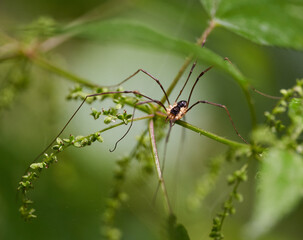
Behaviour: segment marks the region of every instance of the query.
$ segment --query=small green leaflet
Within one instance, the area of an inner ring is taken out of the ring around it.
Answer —
[[[295,206],[303,196],[303,157],[295,152],[290,150],[284,150],[272,147],[266,155],[262,163],[260,171],[260,180],[258,184],[257,195],[257,200],[251,221],[247,228],[247,232],[251,237],[255,238],[267,232],[283,217],[288,213],[292,211]]]

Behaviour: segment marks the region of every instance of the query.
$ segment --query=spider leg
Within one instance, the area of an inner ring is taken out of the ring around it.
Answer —
[[[64,126],[56,136],[50,143],[40,154],[36,156],[32,162],[33,163],[37,161],[54,143],[56,140],[63,132],[75,116],[82,107],[88,98],[93,97],[109,94],[113,94],[122,93],[128,94],[130,93],[135,95],[139,95],[148,99],[156,103],[162,107],[166,110],[165,106],[159,101],[154,100],[151,98],[137,91],[113,91],[109,92],[99,93],[87,95],[80,104],[72,115],[68,120]],[[29,168],[29,167],[28,167],[25,172],[25,175]]]
[[[258,90],[252,86],[249,87],[255,92],[263,96],[271,99],[275,99],[278,100],[282,98],[283,97],[274,96],[264,93]],[[234,65],[230,60],[229,58],[225,57],[224,60],[228,61],[230,64],[234,66]]]
[[[138,69],[138,70],[128,77],[119,83],[114,85],[108,86],[106,86],[110,88],[119,86],[126,82],[130,79],[136,75],[140,72],[144,73],[145,74],[155,81],[160,87],[163,92],[168,103],[168,105],[170,105],[170,101],[169,101],[166,91],[165,91],[163,86],[158,79],[153,76],[149,73],[143,69]]]
[[[225,110],[234,129],[236,133],[243,141],[244,142],[247,144],[249,144],[240,134],[236,128],[236,127],[227,108],[225,105],[215,103],[203,100],[204,101],[199,101],[195,103],[190,107],[188,108],[187,112],[193,108],[195,106],[200,103],[210,104],[211,105],[222,108]]]
[[[135,116],[135,111],[137,106],[142,105],[148,103],[154,102],[160,105],[161,106],[160,102],[156,100],[152,100],[154,99],[150,100],[149,100],[141,102],[136,103],[133,109],[133,112],[132,117],[130,121],[130,125],[129,127],[123,136],[118,140],[116,142],[114,146],[114,148],[109,150],[111,152],[115,151],[116,148],[119,142],[127,135],[131,128],[133,124],[134,114]]]
[[[208,71],[213,67],[211,66],[209,67],[205,70],[200,73],[195,82],[190,92],[189,97],[187,103],[188,104],[189,104],[193,91],[200,78]]]
[[[183,86],[176,99],[175,102],[177,102],[184,89],[187,84],[190,77],[197,63],[197,59],[196,59],[192,66],[187,78]],[[201,45],[201,48],[203,48],[205,44],[206,39],[204,39]]]
[[[195,67],[197,63],[197,61],[196,59],[192,66],[187,78],[184,84],[177,97],[175,101],[176,102],[177,102],[184,89],[187,84],[190,77],[193,71],[193,70]]]

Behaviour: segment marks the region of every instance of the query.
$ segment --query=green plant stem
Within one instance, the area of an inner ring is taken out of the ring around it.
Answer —
[[[228,210],[226,207],[223,212],[220,225],[219,230],[220,232],[222,229],[224,221],[226,218],[228,214]],[[237,180],[237,181],[233,189],[233,192],[237,192],[237,190],[241,182],[242,181]],[[227,201],[228,203],[232,204],[234,198],[231,194],[231,197],[230,195]]]
[[[192,61],[193,57],[191,54],[190,56],[188,56],[180,69],[177,74],[173,81],[169,87],[166,92],[168,97],[170,95],[172,91],[175,87],[184,73],[186,69]],[[201,45],[204,41],[205,42],[208,36],[214,28],[216,25],[214,21],[212,20],[211,19],[208,26],[196,43],[197,45]],[[162,103],[164,103],[166,99],[166,98],[164,95],[161,100]]]
[[[227,145],[231,147],[250,147],[250,145],[227,139],[223,137],[217,135],[213,133],[209,132],[197,127],[190,124],[184,121],[180,120],[176,121],[176,125],[177,124],[188,129],[212,139],[223,144]],[[166,115],[162,113],[158,112],[156,112],[156,115],[161,117],[166,118]]]
[[[250,147],[247,144],[234,141],[233,141],[217,135],[213,133],[206,131],[190,124],[186,122],[180,120],[175,123],[177,124],[193,131],[205,136],[223,144],[227,145],[231,147]]]
[[[102,87],[98,85],[90,82],[90,81],[84,78],[79,77],[76,75],[67,71],[62,69],[46,60],[41,57],[37,56],[30,56],[29,59],[35,64],[44,69],[54,73],[60,76],[72,81],[72,82],[81,84],[85,86],[94,88],[95,87]]]
[[[153,159],[154,157],[155,164],[157,171],[159,181],[162,189],[169,213],[169,215],[172,215],[173,213],[169,200],[168,195],[166,188],[164,179],[162,173],[160,162],[158,156],[154,131],[154,123],[152,118],[149,122],[149,127],[150,139],[152,147]]]
[[[199,128],[188,123],[184,121],[180,120],[176,121],[176,125],[177,124],[188,129],[212,139],[223,144],[227,145],[231,147],[250,147],[250,145],[249,145],[231,140],[225,138]],[[144,112],[148,114],[152,114],[151,113],[148,109],[143,106],[137,106],[137,109]],[[167,115],[166,114],[162,112],[157,111],[154,113],[158,116],[164,118],[162,119],[166,119]],[[133,103],[134,102],[130,102],[126,101],[126,104],[134,108]]]

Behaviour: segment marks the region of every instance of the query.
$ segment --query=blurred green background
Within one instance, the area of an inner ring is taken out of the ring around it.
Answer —
[[[67,89],[73,88],[73,84],[36,66],[28,77],[28,82],[8,107],[0,113],[0,239],[100,239],[101,218],[110,189],[116,160],[121,156],[126,155],[135,144],[135,137],[141,133],[144,128],[144,123],[135,123],[131,133],[120,144],[114,154],[107,151],[124,132],[126,127],[117,128],[104,134],[105,142],[83,149],[69,149],[59,156],[59,162],[43,173],[32,194],[39,218],[29,222],[24,222],[19,215],[18,209],[20,204],[16,196],[16,187],[24,171],[37,154],[50,142],[79,104],[75,102],[66,102]],[[173,37],[193,42],[201,35],[207,25],[207,17],[199,1],[195,0],[141,1],[99,1],[95,0],[79,1],[37,1],[3,0],[0,5],[0,24],[2,30],[17,37],[24,35],[24,27],[42,16],[49,17],[62,24],[69,23],[89,12],[103,19],[116,19],[141,23]],[[52,52],[52,57],[61,67],[101,85],[107,85],[120,82],[141,67],[159,79],[166,90],[187,56],[155,48],[139,46],[130,42],[117,41],[95,42],[77,38],[62,44]],[[165,173],[169,193],[179,221],[186,226],[191,239],[207,239],[212,225],[212,220],[231,190],[225,182],[226,175],[239,167],[240,163],[226,164],[219,180],[211,194],[207,197],[200,208],[190,212],[187,206],[187,197],[195,191],[195,184],[207,170],[207,164],[211,158],[226,150],[223,145],[188,131],[182,144],[182,154],[178,164],[176,151],[179,147],[182,129],[175,125],[170,138]],[[279,95],[279,89],[293,86],[296,79],[303,76],[303,53],[292,50],[258,45],[222,29],[216,29],[207,40],[206,47],[223,57],[228,57],[243,73],[253,81],[251,85],[268,94]],[[117,227],[123,231],[123,239],[160,239],[163,234],[166,215],[162,205],[162,195],[158,194],[157,203],[153,204],[152,199],[156,190],[157,179],[155,174],[147,179],[137,162],[133,162],[124,190],[129,194],[129,199],[122,207],[117,216]],[[251,126],[248,108],[240,88],[230,77],[215,68],[208,72],[195,90],[193,98],[197,100],[207,100],[224,104],[228,107],[240,133],[248,140]],[[237,214],[227,219],[224,225],[226,239],[243,239],[243,228],[251,215],[252,211],[257,164],[249,171],[249,181],[241,185],[240,190],[244,195],[245,202],[237,205]],[[207,130],[234,140],[239,140],[224,112],[214,107],[201,105],[193,110],[187,117],[186,121]],[[294,212],[287,217],[262,239],[303,239],[301,226],[303,207],[302,203]],[[94,121],[89,117],[90,107],[85,106],[63,135],[75,134],[84,135],[104,127],[103,121]],[[163,96],[158,86],[150,83],[146,76],[139,75],[123,87],[128,90],[138,90],[159,100]],[[256,107],[258,123],[264,122],[263,112],[274,107],[274,101],[252,93]],[[4,82],[10,62],[0,65],[0,83]],[[208,66],[199,61],[191,80]],[[172,98],[177,95],[181,85],[172,93]],[[160,156],[163,151],[163,141],[159,146]],[[181,83],[185,81],[187,74],[185,74]],[[95,104],[96,108],[106,107]],[[183,96],[188,96],[188,88]]]

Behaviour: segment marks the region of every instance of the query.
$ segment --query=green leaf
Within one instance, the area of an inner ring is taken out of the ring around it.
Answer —
[[[167,228],[169,238],[167,239],[174,240],[190,240],[189,236],[185,227],[181,224],[177,223],[177,219],[176,219],[175,215],[170,215],[168,219],[168,226],[167,224],[168,230]]]
[[[264,45],[276,46],[292,48],[299,50],[303,50],[303,7],[302,3],[292,1],[278,0],[239,0],[219,1],[201,0],[203,6],[208,13],[213,18],[217,25],[225,28],[232,32],[259,44]]]
[[[249,82],[247,78],[245,78],[237,68],[224,60],[224,58],[216,54],[212,51],[206,48],[202,48],[193,43],[178,39],[172,37],[156,31],[144,25],[138,23],[115,20],[110,21],[97,21],[68,29],[79,36],[96,41],[120,42],[129,43],[146,47],[152,47],[167,51],[169,50],[186,56],[189,55],[193,55],[209,65],[212,65],[224,71],[229,74],[239,83],[242,88],[246,88]]]
[[[200,0],[200,1],[209,17],[213,18],[219,5],[221,0]]]
[[[267,232],[283,217],[287,214],[292,211],[302,197],[303,193],[303,157],[293,151],[277,149],[272,149],[267,153],[261,166],[260,173],[261,178],[258,184],[257,200],[256,203],[253,217],[248,227],[248,233],[253,237],[257,237]]]

